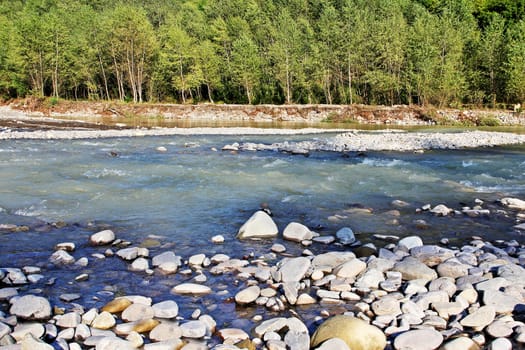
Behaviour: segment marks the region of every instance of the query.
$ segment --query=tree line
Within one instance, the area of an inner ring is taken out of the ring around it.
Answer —
[[[320,103],[409,104],[449,106],[468,104],[495,106],[500,103],[525,102],[525,0],[133,0],[123,1],[101,0],[0,0],[0,98],[35,96],[74,99],[195,103],[204,101],[234,103]]]

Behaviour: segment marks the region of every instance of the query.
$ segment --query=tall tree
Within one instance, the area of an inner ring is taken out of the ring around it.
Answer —
[[[253,40],[248,33],[243,33],[238,39],[233,42],[232,49],[232,59],[234,76],[234,80],[241,84],[244,89],[248,104],[252,104],[254,101],[255,91],[260,80],[261,66],[261,59],[259,55],[258,48]]]
[[[509,32],[509,44],[508,61],[506,67],[508,78],[507,90],[512,99],[510,100],[516,103],[525,103],[525,20],[521,20],[512,27]]]

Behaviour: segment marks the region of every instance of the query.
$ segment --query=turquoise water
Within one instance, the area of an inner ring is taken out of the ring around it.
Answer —
[[[239,242],[234,237],[242,223],[263,203],[268,203],[274,214],[274,219],[281,230],[291,221],[301,222],[323,235],[333,234],[343,226],[352,227],[362,242],[372,242],[380,247],[387,243],[373,239],[375,233],[403,236],[415,234],[422,236],[427,243],[435,243],[445,237],[460,244],[473,235],[481,236],[488,240],[515,239],[523,243],[521,234],[514,230],[515,216],[499,214],[497,200],[507,196],[525,198],[525,146],[455,151],[429,151],[422,154],[385,152],[343,155],[336,153],[314,152],[308,157],[270,152],[221,152],[221,146],[235,142],[281,142],[285,136],[178,136],[172,137],[127,138],[57,141],[0,141],[0,224],[28,225],[29,232],[0,233],[0,267],[42,266],[46,276],[56,276],[58,281],[54,286],[36,285],[56,301],[59,293],[81,291],[85,296],[84,302],[95,304],[105,300],[98,293],[104,289],[118,292],[148,294],[154,297],[168,295],[170,286],[186,278],[178,275],[168,280],[129,273],[125,264],[118,259],[94,260],[86,269],[93,276],[82,284],[66,284],[83,269],[52,267],[46,262],[57,242],[71,241],[77,244],[76,258],[101,251],[87,245],[88,236],[97,230],[108,227],[114,230],[119,238],[139,244],[151,234],[164,245],[151,249],[152,255],[170,249],[186,258],[195,253],[226,253],[235,258],[247,254],[266,254],[274,241]],[[482,199],[493,214],[488,217],[470,218],[462,216],[438,218],[428,213],[416,214],[416,209],[428,203],[435,205],[442,203],[454,209],[474,205],[474,199]],[[198,301],[183,299],[180,303],[204,308],[216,303],[222,312],[237,312],[231,304],[219,303],[211,296]],[[392,216],[392,200],[408,201],[409,206],[399,209],[401,216]],[[221,233],[227,241],[222,245],[212,245],[209,238]],[[295,243],[285,242],[291,255],[299,253],[304,248]],[[286,136],[287,140],[307,140],[331,135]],[[308,248],[315,252],[338,248],[315,244]],[[429,228],[421,230],[413,221],[422,219],[428,222]],[[229,281],[217,276],[212,284],[228,286]],[[167,147],[167,152],[157,152],[159,146]],[[370,208],[369,214],[355,208]]]

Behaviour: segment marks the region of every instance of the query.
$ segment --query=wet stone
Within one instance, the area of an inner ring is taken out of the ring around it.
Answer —
[[[42,297],[31,295],[27,295],[19,298],[14,301],[10,309],[10,313],[14,315],[23,319],[36,320],[48,320],[51,316],[51,306],[48,300]]]
[[[158,318],[170,319],[175,317],[178,315],[178,311],[179,311],[178,305],[175,301],[171,300],[167,300],[167,301],[160,302],[153,305],[152,308],[154,312],[154,316]]]
[[[399,350],[403,349],[407,349],[430,350],[436,349],[440,346],[443,341],[443,337],[438,331],[431,329],[423,329],[419,330],[414,330],[408,331],[397,336],[394,340],[394,348]]]

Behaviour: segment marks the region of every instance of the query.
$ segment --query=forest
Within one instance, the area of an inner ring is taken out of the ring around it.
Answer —
[[[133,102],[272,104],[310,103],[333,104],[411,104],[458,107],[465,106],[503,107],[525,101],[525,0],[127,0],[0,0],[0,101],[29,96],[77,100],[117,100]]]

